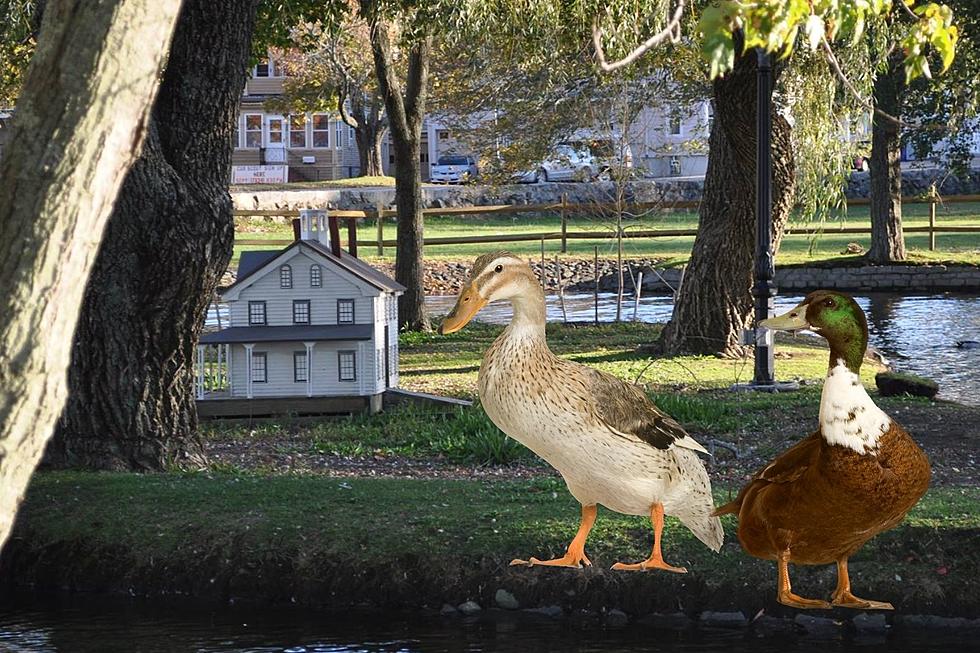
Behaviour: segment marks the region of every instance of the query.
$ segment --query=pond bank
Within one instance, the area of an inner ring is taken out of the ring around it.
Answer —
[[[559,480],[477,481],[202,474],[142,475],[46,472],[36,476],[0,564],[0,584],[129,594],[135,596],[186,596],[216,604],[240,603],[298,605],[335,610],[363,607],[473,613],[489,608],[540,609],[536,615],[607,619],[616,609],[627,622],[683,613],[677,622],[716,620],[740,628],[758,613],[795,619],[797,613],[774,603],[774,565],[744,556],[734,537],[734,520],[725,519],[727,541],[720,554],[711,553],[671,519],[665,535],[665,557],[691,570],[685,575],[609,571],[613,561],[639,559],[648,553],[652,535],[646,521],[602,511],[587,549],[596,567],[582,570],[509,568],[511,557],[560,555],[575,529],[577,508]],[[893,602],[901,615],[921,614],[974,619],[980,616],[973,580],[980,574],[980,517],[975,512],[980,490],[958,486],[933,489],[900,527],[876,538],[851,560],[852,579],[859,594]],[[834,587],[832,567],[794,569],[794,588],[807,595],[824,596]],[[806,616],[850,621],[854,611],[810,612]],[[728,496],[727,490],[717,489],[716,501]]]

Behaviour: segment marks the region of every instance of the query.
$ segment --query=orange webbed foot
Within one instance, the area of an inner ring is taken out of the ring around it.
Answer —
[[[644,571],[659,570],[682,574],[687,573],[686,567],[676,567],[668,564],[661,558],[656,558],[652,557],[641,562],[632,564],[617,562],[612,567],[613,570],[629,571]]]
[[[835,593],[832,598],[832,606],[864,610],[894,610],[892,603],[871,600],[861,599],[855,596],[849,591]]]
[[[529,567],[536,566],[547,566],[573,568],[577,568],[590,567],[592,564],[584,552],[576,554],[568,553],[560,558],[542,561],[532,556],[529,560],[515,559],[511,561],[510,566],[525,566]]]
[[[831,604],[827,601],[815,599],[807,599],[799,596],[791,592],[787,591],[779,593],[777,599],[781,604],[800,609],[831,609]]]

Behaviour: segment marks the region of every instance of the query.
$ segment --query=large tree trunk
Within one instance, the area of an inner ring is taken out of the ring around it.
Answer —
[[[395,161],[397,225],[395,279],[407,288],[399,301],[399,322],[401,328],[411,330],[429,330],[430,326],[424,302],[423,267],[423,237],[424,227],[422,210],[420,146],[422,124],[426,102],[431,36],[420,36],[412,43],[408,56],[408,68],[404,96],[396,73],[387,26],[375,16],[371,25],[371,39],[376,72],[382,96],[385,102]],[[370,6],[370,0],[362,0],[362,5]]]
[[[162,65],[179,8],[179,0],[52,0],[47,3],[40,40],[25,80],[9,144],[0,166],[0,346],[0,547],[8,536],[18,504],[64,404],[67,390],[65,374],[83,290],[104,228],[123,178],[139,151]]]
[[[682,352],[729,355],[740,353],[740,335],[751,319],[756,223],[756,99],[757,55],[753,50],[738,57],[733,70],[713,84],[715,118],[711,128],[709,155],[703,198],[699,214],[699,228],[672,317],[661,335],[661,346],[665,353],[674,354]],[[790,211],[795,185],[794,163],[790,125],[773,107],[772,159],[773,247],[777,249]],[[775,65],[772,74],[777,78],[782,66]]]
[[[381,150],[382,140],[386,131],[382,126],[366,121],[362,121],[359,127],[355,128],[355,138],[358,150],[361,176],[384,176],[384,171]]]
[[[873,116],[872,131],[872,147],[870,161],[870,188],[871,244],[867,256],[869,262],[884,263],[904,260],[907,256],[902,226],[902,184],[900,138],[899,125],[892,120],[875,112]],[[889,69],[876,77],[874,85],[874,103],[877,108],[892,116],[899,116],[901,109],[901,97],[905,87],[904,74],[900,53],[893,56]]]
[[[90,279],[74,342],[69,377],[70,396],[46,461],[54,465],[103,469],[160,470],[199,451],[193,381],[195,353],[205,313],[233,251],[234,227],[228,189],[232,137],[250,49],[256,5],[255,0],[185,0],[144,149],[123,185]]]

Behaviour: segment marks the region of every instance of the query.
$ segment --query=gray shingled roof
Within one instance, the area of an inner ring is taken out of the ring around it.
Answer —
[[[238,343],[324,341],[361,340],[371,340],[375,325],[367,324],[317,325],[232,327],[201,336],[200,344],[221,344]]]
[[[341,257],[334,256],[329,247],[321,244],[317,241],[304,240],[295,242],[282,250],[271,250],[247,251],[242,253],[235,282],[220,291],[222,294],[242,283],[260,269],[285,252],[303,243],[334,264],[382,291],[397,292],[404,292],[406,288],[372,266],[344,251]]]

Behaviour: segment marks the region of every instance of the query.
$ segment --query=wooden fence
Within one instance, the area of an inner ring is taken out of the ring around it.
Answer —
[[[517,205],[502,205],[423,209],[423,215],[458,216],[481,215],[509,215],[531,213],[557,213],[560,218],[560,231],[423,238],[425,246],[465,244],[528,242],[561,241],[561,253],[567,252],[567,240],[592,240],[613,239],[617,237],[615,230],[599,231],[568,231],[568,216],[578,213],[605,214],[629,213],[636,215],[656,210],[695,209],[700,206],[700,201],[650,202],[626,204],[591,202],[571,205],[564,196],[560,203]],[[935,250],[936,233],[980,233],[980,225],[944,226],[936,222],[936,204],[980,202],[980,195],[964,195],[941,198],[933,192],[928,195],[903,198],[903,204],[929,204],[929,226],[904,227],[904,233],[929,233],[929,250]],[[397,217],[397,211],[379,207],[367,210],[332,210],[328,213],[336,218],[374,220],[376,238],[368,240],[357,239],[357,246],[374,247],[378,256],[383,256],[386,247],[394,247],[397,241],[383,238],[384,218]],[[871,232],[870,227],[805,227],[799,228],[787,227],[784,235],[851,234],[867,234]],[[697,229],[649,229],[624,231],[622,237],[627,239],[644,238],[691,237],[697,235]],[[235,210],[235,218],[274,217],[299,217],[299,210]],[[293,240],[236,238],[235,245],[254,245],[285,246]],[[850,206],[868,205],[870,201],[864,197],[847,201]]]

